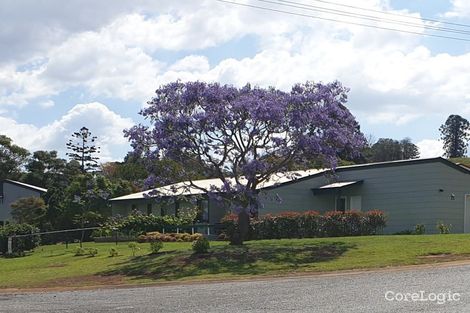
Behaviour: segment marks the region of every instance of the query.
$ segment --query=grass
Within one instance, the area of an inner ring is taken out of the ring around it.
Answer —
[[[233,247],[224,242],[212,242],[209,254],[193,255],[190,243],[165,243],[161,253],[150,255],[149,244],[138,244],[139,249],[135,257],[126,243],[121,243],[117,246],[112,243],[86,243],[83,247],[96,248],[100,253],[94,257],[85,256],[75,257],[74,252],[77,245],[70,245],[67,250],[64,245],[53,245],[41,247],[27,256],[13,259],[0,258],[0,288],[68,287],[133,283],[137,284],[166,281],[178,281],[233,278],[308,272],[319,272],[358,269],[364,269],[437,262],[459,259],[470,258],[470,235],[466,234],[451,235],[385,236],[269,240],[247,242],[243,247]],[[110,248],[116,248],[120,254],[116,257],[109,257]]]

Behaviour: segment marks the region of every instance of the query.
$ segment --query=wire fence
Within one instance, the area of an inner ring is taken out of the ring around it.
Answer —
[[[81,248],[83,242],[89,241],[104,242],[112,242],[133,241],[137,239],[137,234],[124,234],[116,229],[113,233],[106,236],[92,236],[93,231],[103,229],[100,227],[89,227],[83,228],[61,230],[37,232],[33,232],[28,234],[10,235],[7,239],[7,248],[5,252],[10,255],[19,250],[29,250],[28,246],[33,248],[39,244],[44,244],[65,243],[67,249],[69,243],[79,243]],[[185,225],[168,227],[154,230],[163,234],[170,233],[189,233],[191,234],[200,233],[207,237],[215,237],[220,231],[220,224],[194,224],[192,225]]]

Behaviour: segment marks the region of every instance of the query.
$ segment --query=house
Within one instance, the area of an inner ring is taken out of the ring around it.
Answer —
[[[7,179],[7,180],[0,181],[0,226],[12,221],[11,214],[11,204],[21,198],[28,197],[39,197],[43,194],[47,192],[47,189]]]
[[[441,222],[452,225],[451,231],[455,233],[470,232],[470,169],[439,157],[435,158],[406,160],[339,167],[334,171],[322,169],[296,172],[295,179],[290,175],[280,174],[259,188],[262,206],[259,210],[260,215],[271,213],[275,214],[285,211],[297,211],[316,210],[321,212],[337,210],[342,211],[355,210],[364,211],[375,209],[383,210],[387,216],[387,226],[384,233],[393,233],[405,230],[412,230],[418,224],[424,224],[428,232],[436,232],[436,223]],[[201,222],[216,223],[227,213],[227,209],[205,196],[199,188],[189,187],[187,181],[157,189],[163,197],[158,202],[145,196],[148,191],[133,194],[112,199],[113,214],[127,215],[133,208],[145,213],[162,214],[176,214],[184,207],[193,205],[187,198],[198,197],[197,205],[201,212],[199,217]],[[192,182],[197,186],[206,187],[212,185],[220,185],[220,180],[208,179]]]

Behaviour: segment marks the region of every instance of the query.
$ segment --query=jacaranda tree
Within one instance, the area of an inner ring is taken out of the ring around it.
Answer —
[[[212,186],[204,191],[229,205],[232,211],[238,215],[239,235],[233,243],[241,244],[248,230],[249,216],[257,211],[259,205],[257,186],[271,178],[274,173],[285,171],[292,162],[297,164],[308,163],[313,159],[320,160],[328,167],[335,167],[338,153],[355,154],[364,146],[365,140],[354,117],[345,106],[348,90],[338,82],[327,84],[308,83],[295,85],[289,93],[272,88],[260,88],[247,85],[241,88],[216,83],[192,82],[185,83],[177,81],[163,86],[156,91],[156,95],[140,113],[151,125],[138,125],[125,132],[135,151],[149,160],[168,158],[180,164],[181,181],[192,177],[195,166],[189,166],[196,162],[207,171],[207,175],[222,180],[220,186]],[[147,180],[148,187],[164,182],[166,178],[163,170],[151,176]],[[204,189],[190,181],[188,187]],[[155,173],[151,167],[154,162],[150,162],[149,173]]]

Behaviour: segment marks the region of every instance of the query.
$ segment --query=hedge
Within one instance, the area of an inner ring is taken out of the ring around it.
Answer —
[[[8,252],[8,237],[15,235],[26,235],[39,232],[39,229],[31,225],[27,224],[9,224],[4,226],[0,226],[0,253],[5,254]],[[26,251],[32,250],[38,246],[40,242],[40,237],[37,235],[24,237],[13,238],[12,242],[13,254],[16,255],[22,255]]]
[[[277,215],[266,215],[257,219],[251,219],[249,236],[248,240],[267,239],[296,238],[326,237],[349,236],[371,235],[379,233],[386,225],[386,220],[385,215],[382,211],[376,210],[366,212],[350,211],[345,212],[333,211],[324,213],[323,215],[316,211],[298,212],[284,212]],[[222,222],[224,226],[225,237],[230,239],[237,230],[237,216],[234,214],[229,214],[223,218]]]
[[[176,231],[176,227],[192,224],[190,223],[192,222],[184,218],[167,215],[165,216],[147,215],[137,212],[136,212],[124,217],[116,217],[112,218],[102,226],[100,230],[94,231],[92,235],[94,237],[100,237],[113,236],[115,231],[122,235],[129,236],[138,236],[145,233],[155,231],[163,231],[164,228],[166,232]]]

